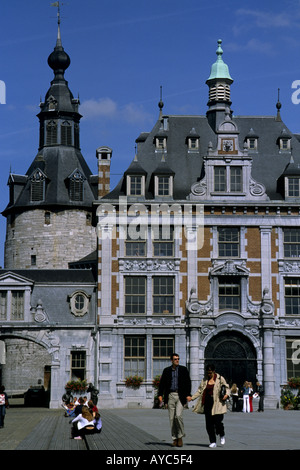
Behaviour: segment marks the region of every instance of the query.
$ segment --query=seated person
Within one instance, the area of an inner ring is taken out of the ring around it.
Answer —
[[[78,398],[78,403],[79,403],[75,408],[74,412],[76,417],[77,416],[80,414],[81,414],[83,406],[84,406],[84,399],[81,397]]]
[[[82,409],[81,413],[75,418],[72,421],[73,427],[72,425],[71,435],[73,439],[82,439],[82,436],[96,432],[95,431],[95,427],[93,417],[89,410],[87,406],[83,406]]]
[[[94,420],[93,420],[95,428],[95,433],[100,433],[102,429],[102,422],[99,412],[95,412]]]
[[[92,400],[89,400],[88,402],[88,406],[90,410],[93,415],[93,417],[95,413],[98,412],[98,409],[96,405],[95,406]]]

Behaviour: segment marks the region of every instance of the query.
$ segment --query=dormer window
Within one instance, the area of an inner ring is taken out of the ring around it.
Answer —
[[[289,197],[300,197],[300,177],[292,176],[294,177],[286,177],[285,179],[286,185],[285,183],[286,192],[286,196]]]
[[[188,140],[188,146],[189,150],[198,150],[199,146],[199,139],[195,137],[189,137]]]
[[[285,138],[281,138],[279,141],[280,150],[289,150],[290,148],[290,140]]]
[[[48,110],[50,111],[54,111],[56,109],[57,105],[57,100],[51,95],[48,99],[47,101],[48,105]]]
[[[160,176],[155,176],[155,196],[172,196],[173,192],[173,177],[169,175],[158,175]]]
[[[85,178],[79,170],[77,169],[70,175],[69,180],[69,193],[70,201],[76,201],[80,202],[83,201],[84,191],[84,182]]]
[[[186,143],[188,148],[188,151],[198,151],[199,149],[199,139],[200,137],[196,132],[195,128],[192,128],[189,134],[186,139]]]
[[[165,150],[167,145],[166,142],[167,141],[166,137],[162,136],[157,136],[155,140],[156,144],[156,149],[159,150]]]
[[[277,142],[279,146],[279,150],[286,151],[290,151],[291,149],[291,136],[287,133],[286,129],[283,129],[283,130],[277,141]]]
[[[77,291],[68,297],[70,309],[72,314],[77,317],[81,317],[88,313],[90,306],[90,300],[91,296],[87,294],[83,291]]]
[[[248,138],[247,141],[248,145],[248,149],[251,150],[257,150],[257,138]]]
[[[246,136],[245,138],[245,142],[247,145],[249,151],[257,151],[258,147],[258,137],[252,128],[251,128],[249,132]]]
[[[127,195],[130,196],[143,196],[145,193],[145,176],[143,175],[127,175]]]
[[[33,174],[31,177],[30,196],[31,203],[32,202],[39,202],[44,200],[45,196],[45,183],[46,177],[44,173],[39,169],[37,169]]]

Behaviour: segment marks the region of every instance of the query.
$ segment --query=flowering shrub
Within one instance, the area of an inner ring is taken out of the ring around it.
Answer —
[[[282,408],[287,409],[291,409],[296,410],[300,409],[300,392],[296,395],[292,392],[290,386],[286,386],[282,388],[281,395],[281,402]]]
[[[153,387],[157,390],[158,390],[161,377],[161,375],[156,375],[158,376],[155,376],[152,383],[153,383]]]
[[[66,389],[69,389],[73,391],[74,392],[83,392],[87,390],[88,386],[87,381],[85,380],[75,380],[77,381],[72,380],[74,381],[69,381],[65,386]]]
[[[138,389],[143,381],[143,377],[135,375],[133,376],[126,377],[125,382],[125,386],[130,388],[137,389]]]
[[[300,388],[300,377],[292,377],[288,379],[288,384],[290,388]]]

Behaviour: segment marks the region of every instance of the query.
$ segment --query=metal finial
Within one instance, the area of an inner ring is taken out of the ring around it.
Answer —
[[[277,111],[277,115],[276,119],[277,121],[281,121],[280,111],[281,107],[280,96],[280,88],[278,88],[278,99],[276,105]]]
[[[164,104],[162,100],[162,86],[160,86],[160,100],[158,104],[158,106],[160,110],[160,118],[162,115],[162,110],[164,106]]]
[[[57,42],[59,44],[61,44],[61,38],[60,25],[61,21],[60,10],[60,2],[58,1],[55,2],[50,5],[57,8],[57,21],[58,25]]]

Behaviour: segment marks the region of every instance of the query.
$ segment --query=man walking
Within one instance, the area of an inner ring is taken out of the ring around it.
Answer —
[[[179,365],[179,354],[173,353],[170,358],[172,363],[171,366],[167,367],[164,369],[160,380],[158,392],[158,398],[161,404],[164,396],[164,402],[168,407],[169,417],[172,437],[173,441],[172,446],[182,447],[183,443],[182,439],[185,435],[184,430],[183,415],[183,408],[187,401],[187,396],[190,396],[191,392],[191,382],[189,373],[186,367]]]

